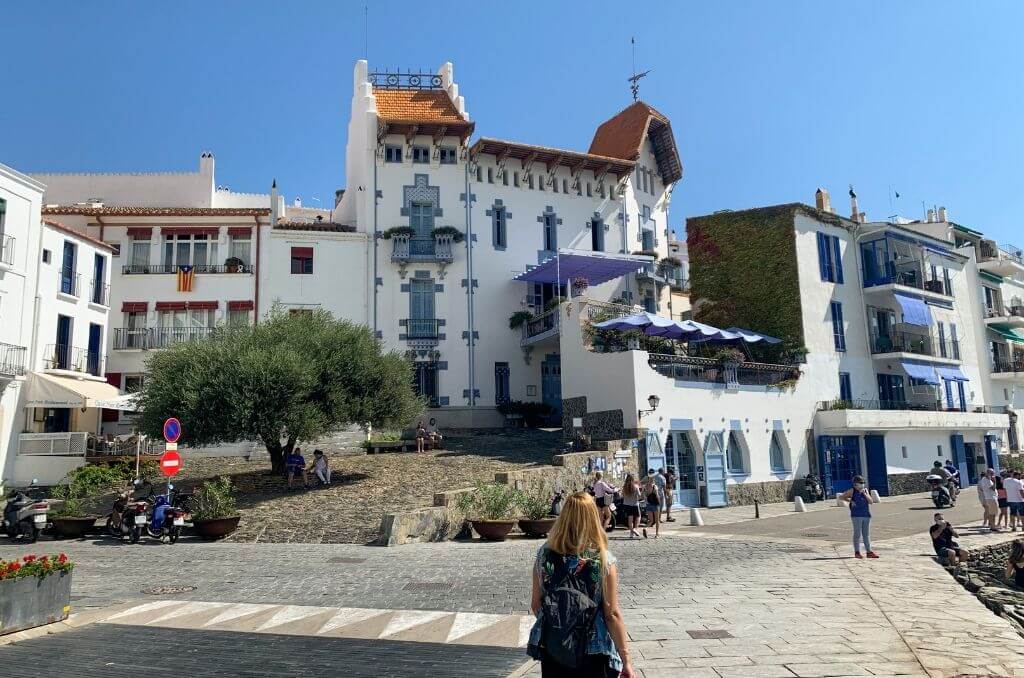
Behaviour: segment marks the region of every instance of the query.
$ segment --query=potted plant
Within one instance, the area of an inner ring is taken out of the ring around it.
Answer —
[[[511,331],[519,328],[526,322],[533,318],[533,314],[528,311],[520,310],[512,314],[509,318],[509,327]]]
[[[66,538],[80,538],[93,528],[98,516],[87,511],[87,500],[111,490],[130,478],[131,470],[129,466],[100,464],[81,467],[69,472],[66,477],[67,483],[54,489],[52,493],[55,499],[61,500],[61,505],[50,514],[54,530],[58,536]]]
[[[744,362],[746,358],[742,351],[734,348],[723,348],[715,353],[711,358],[723,364],[740,364]]]
[[[0,559],[0,635],[11,633],[66,619],[70,610],[71,574],[74,564],[62,553],[57,556],[45,556],[27,555],[22,558],[9,561]]]
[[[450,237],[454,243],[458,243],[464,241],[464,234],[458,229],[452,226],[441,226],[433,229],[431,233],[435,239],[440,239],[446,237]]]
[[[397,226],[384,230],[381,236],[384,240],[389,240],[395,237],[403,237],[408,238],[413,235],[413,229],[408,226]]]
[[[474,489],[459,496],[456,506],[469,520],[473,528],[485,541],[504,541],[517,522],[512,517],[516,505],[517,491],[508,485],[478,482]]]
[[[84,500],[80,497],[70,496],[70,492],[62,488],[53,492],[54,498],[62,500],[60,507],[50,513],[50,519],[55,533],[61,538],[81,538],[95,526],[96,516],[86,514]]]
[[[237,508],[232,485],[230,479],[222,476],[212,481],[206,481],[193,497],[192,524],[197,534],[205,539],[213,540],[227,536],[237,529],[240,518]]]
[[[553,526],[557,517],[551,514],[553,494],[545,484],[529,492],[520,492],[517,498],[517,504],[523,517],[518,520],[518,525],[527,537],[538,538],[546,536]]]
[[[244,262],[240,258],[236,257],[230,257],[225,260],[225,265],[228,273],[238,273],[242,266],[244,266]]]
[[[580,296],[589,288],[589,282],[587,278],[582,276],[578,276],[572,280],[571,285],[572,292],[574,296]]]

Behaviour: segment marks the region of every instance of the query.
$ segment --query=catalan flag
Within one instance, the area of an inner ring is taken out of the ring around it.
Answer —
[[[182,265],[178,267],[177,276],[177,291],[182,292],[189,292],[193,291],[194,279],[194,267],[190,265]]]

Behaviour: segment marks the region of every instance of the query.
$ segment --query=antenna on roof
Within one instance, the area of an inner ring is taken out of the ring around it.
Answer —
[[[649,74],[652,70],[648,70],[638,74],[636,70],[635,49],[635,37],[631,37],[632,57],[632,71],[633,75],[627,81],[631,83],[630,87],[634,101],[638,101],[639,85],[639,80],[643,78]]]
[[[368,6],[364,4],[364,59],[368,60]]]

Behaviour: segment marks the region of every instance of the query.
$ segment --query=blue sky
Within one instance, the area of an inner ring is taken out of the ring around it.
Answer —
[[[841,213],[848,214],[847,184],[854,184],[869,218],[922,214],[922,203],[948,206],[951,219],[1024,246],[1021,160],[1024,155],[1024,52],[1019,47],[1024,3],[880,2],[525,2],[386,2],[369,3],[368,40],[371,68],[431,68],[451,59],[478,134],[585,151],[597,125],[629,103],[630,35],[636,35],[638,68],[654,70],[642,84],[642,97],[671,119],[684,164],[684,177],[673,198],[670,223],[680,231],[686,216],[791,201],[812,202],[816,186],[828,186]],[[202,149],[216,153],[219,183],[243,192],[266,191],[275,176],[287,196],[329,203],[335,188],[344,186],[344,151],[353,62],[364,55],[363,2],[40,2],[9,3],[4,12],[3,101],[0,105],[0,161],[24,171],[195,171]],[[902,195],[890,208],[890,185]]]

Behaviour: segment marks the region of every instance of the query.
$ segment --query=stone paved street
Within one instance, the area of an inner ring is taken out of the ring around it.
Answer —
[[[765,519],[765,534],[729,535],[728,526],[699,530],[674,526],[658,540],[626,541],[616,534],[612,546],[621,563],[621,596],[637,666],[646,678],[657,676],[893,676],[1024,675],[1024,642],[1008,622],[992,614],[929,557],[930,547],[917,525],[919,499],[876,506],[880,522],[893,522],[877,547],[883,557],[877,561],[851,559],[849,546],[830,535],[808,539],[809,526],[832,520],[837,531],[846,517],[841,509]],[[370,610],[382,620],[413,619],[408,641],[380,640],[379,675],[405,675],[401,664],[388,673],[395,656],[433,661],[445,651],[435,642],[419,643],[414,640],[442,618],[449,635],[458,615],[398,615],[390,610],[418,610],[506,615],[525,612],[528,604],[528,568],[539,542],[417,544],[394,548],[336,544],[288,544],[196,543],[123,545],[89,540],[40,545],[39,551],[64,550],[77,561],[73,605],[84,614],[113,605],[137,605],[154,599],[141,591],[153,585],[190,585],[194,590],[164,599],[268,605],[319,606],[317,610],[284,612],[320,622],[335,614],[325,608],[346,607]],[[41,661],[83,635],[64,642],[57,636],[21,642],[19,655]],[[478,676],[507,676],[510,671],[493,649],[494,639],[481,643]],[[260,645],[239,625],[235,642],[244,647]],[[87,635],[108,624],[92,624],[67,632]],[[197,641],[198,652],[216,653],[215,642]],[[977,544],[1008,536],[979,535],[964,538]],[[190,607],[213,617],[223,605]],[[0,545],[0,557],[10,557],[24,550]],[[509,636],[502,652],[521,652]],[[407,642],[405,654],[390,650],[395,642]],[[315,631],[301,642],[318,648]],[[520,653],[522,671],[537,673]],[[747,522],[733,524],[734,530],[753,531]],[[900,527],[894,515],[914,515]],[[469,615],[465,623],[489,618]],[[307,675],[330,675],[311,668]]]

